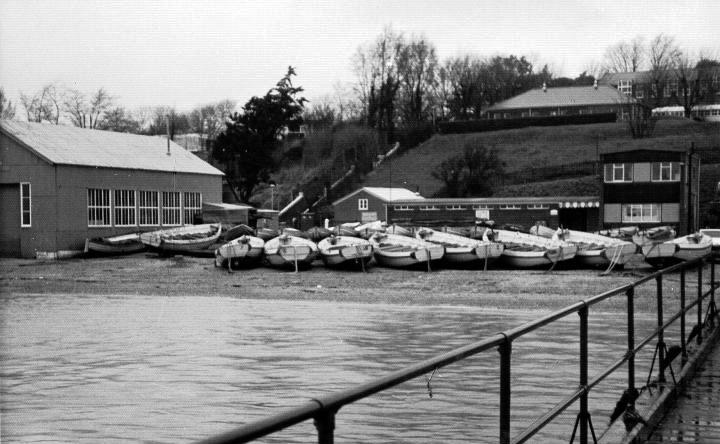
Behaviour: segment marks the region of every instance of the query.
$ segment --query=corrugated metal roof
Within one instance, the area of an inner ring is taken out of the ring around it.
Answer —
[[[520,109],[554,107],[582,106],[599,105],[613,105],[621,103],[628,103],[628,98],[610,86],[601,85],[596,88],[593,86],[581,86],[548,88],[544,92],[542,88],[534,89],[504,101],[496,104],[488,109],[488,111],[498,111],[514,109]]]
[[[167,139],[158,137],[96,130],[60,125],[0,120],[0,130],[19,142],[52,164],[72,165],[157,171],[192,173],[223,176],[222,172],[171,141],[169,156]]]

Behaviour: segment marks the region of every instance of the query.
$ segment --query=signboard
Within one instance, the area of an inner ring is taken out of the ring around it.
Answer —
[[[490,219],[490,210],[488,209],[476,209],[475,212],[475,216],[476,220],[479,219]]]
[[[377,212],[362,212],[361,215],[361,222],[364,223],[373,222],[377,220]]]

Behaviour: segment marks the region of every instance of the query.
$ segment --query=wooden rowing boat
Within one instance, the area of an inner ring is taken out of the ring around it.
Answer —
[[[96,238],[86,239],[84,251],[86,254],[107,255],[117,255],[130,254],[142,251],[147,247],[140,241],[140,233],[132,233],[122,235],[100,238]]]
[[[556,238],[560,240],[574,244],[577,248],[575,259],[579,265],[592,267],[603,266],[613,267],[617,265],[623,265],[638,253],[638,247],[632,242],[606,236],[576,230],[562,229],[555,230],[545,226],[537,225],[531,228],[531,234],[536,234],[543,237],[550,238]]]
[[[443,246],[412,237],[394,234],[382,233],[374,233],[369,240],[373,247],[373,255],[378,264],[389,267],[402,268],[416,266],[429,266],[430,262],[440,260],[444,256],[445,250]]]
[[[501,258],[509,267],[526,268],[544,266],[554,266],[574,258],[578,248],[570,243],[521,232],[505,230],[493,230],[488,236],[492,241],[504,243],[504,249]]]
[[[441,245],[446,249],[443,257],[443,261],[450,265],[477,265],[481,264],[485,267],[498,259],[501,255],[504,248],[503,244],[498,243],[487,240],[471,239],[471,238],[448,232],[437,231],[430,228],[420,228],[416,230],[416,238]]]
[[[342,268],[358,268],[365,269],[373,256],[373,248],[371,244],[368,240],[359,237],[351,236],[338,236],[332,235],[321,240],[318,244],[319,253],[325,265],[329,267]]]
[[[276,267],[293,268],[297,271],[301,269],[309,268],[318,254],[318,247],[313,241],[300,237],[287,234],[282,234],[266,242],[263,248],[265,259],[269,265]]]
[[[227,267],[230,272],[234,268],[247,267],[257,265],[262,257],[265,243],[261,238],[246,234],[222,245],[215,250],[215,265],[219,267]]]
[[[217,242],[221,235],[222,227],[222,223],[213,224],[191,225],[177,228],[153,231],[140,234],[140,241],[150,249],[164,253],[196,254],[205,250]]]

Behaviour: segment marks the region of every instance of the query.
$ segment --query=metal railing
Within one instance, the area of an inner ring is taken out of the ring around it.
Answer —
[[[718,313],[715,303],[715,256],[708,256],[675,265],[653,273],[634,282],[583,300],[534,321],[423,361],[369,382],[343,391],[312,399],[303,405],[200,442],[207,444],[223,444],[248,442],[312,419],[317,430],[318,442],[322,444],[334,443],[335,418],[342,407],[487,350],[497,348],[500,355],[499,443],[524,443],[579,400],[579,407],[570,443],[579,431],[579,443],[588,443],[588,432],[592,433],[593,441],[597,441],[588,408],[588,393],[627,362],[627,387],[625,394],[636,392],[635,355],[657,338],[650,371],[652,375],[656,357],[659,363],[656,381],[659,385],[666,381],[665,372],[673,367],[668,365],[675,356],[668,356],[668,350],[664,341],[664,332],[671,325],[680,319],[680,354],[683,367],[688,359],[687,342],[695,337],[698,344],[702,342],[704,324],[710,322],[713,326]],[[524,336],[576,312],[580,319],[579,326],[580,354],[578,374],[578,386],[547,412],[540,416],[516,436],[511,437],[511,357],[514,341]],[[623,355],[591,380],[588,379],[588,316],[593,306],[612,297],[624,295],[627,300],[627,349]],[[635,288],[654,279],[656,283],[657,328],[637,343],[635,335]],[[663,276],[678,272],[680,276],[679,295],[680,308],[666,320],[663,312]],[[697,295],[691,303],[686,303],[687,270],[697,270]],[[686,342],[686,314],[697,306],[696,324]],[[710,278],[707,291],[703,290],[703,267],[710,264]],[[628,408],[634,408],[635,397],[629,397]],[[704,320],[702,303],[709,298]]]

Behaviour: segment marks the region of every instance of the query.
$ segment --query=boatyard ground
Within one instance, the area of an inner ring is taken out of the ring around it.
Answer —
[[[640,260],[627,264],[624,270],[613,271],[606,275],[599,269],[518,270],[514,269],[464,270],[437,269],[432,271],[388,269],[376,266],[369,268],[367,272],[330,270],[318,263],[312,268],[298,273],[264,267],[238,270],[232,273],[214,266],[214,259],[180,256],[162,258],[152,253],[141,253],[130,256],[101,258],[80,258],[57,260],[0,259],[0,288],[4,294],[59,294],[156,295],[160,296],[187,295],[223,296],[256,299],[322,300],[328,301],[431,305],[466,305],[499,308],[534,308],[557,309],[593,295],[630,283],[654,271]],[[625,309],[624,297],[607,303],[615,309]],[[649,305],[653,298],[647,298]]]

